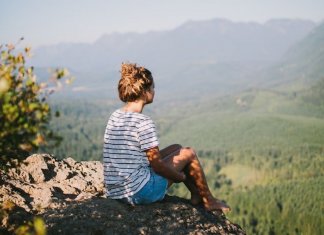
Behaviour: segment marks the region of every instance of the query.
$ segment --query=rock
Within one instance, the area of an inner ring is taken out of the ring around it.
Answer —
[[[45,185],[39,187],[35,187],[30,193],[30,197],[34,200],[32,200],[31,205],[33,208],[37,208],[37,210],[44,208],[46,208],[50,205],[52,198],[53,195],[51,189]]]
[[[4,196],[0,198],[0,203],[5,200],[12,198],[14,203],[28,211],[32,211],[41,208],[47,208],[51,202],[52,198],[58,198],[64,200],[70,200],[76,198],[82,191],[87,193],[87,198],[104,194],[103,175],[103,168],[101,162],[84,162],[78,163],[71,158],[63,160],[58,160],[47,154],[34,154],[25,159],[18,168],[9,169],[7,173],[3,172],[0,174],[7,179],[3,179],[3,183],[0,187],[0,193]]]
[[[187,200],[176,197],[166,196],[165,200],[148,205],[135,206],[135,207],[124,204],[115,200],[97,197],[78,202],[72,201],[64,210],[64,215],[56,210],[48,210],[42,214],[48,227],[49,234],[56,234],[59,230],[61,234],[164,234],[246,234],[239,226],[231,223],[229,225],[226,218],[222,213],[211,213],[207,212],[201,207],[192,207]]]
[[[74,166],[76,162],[73,158],[69,157],[63,160],[63,161],[69,165],[71,167],[73,167]]]
[[[26,159],[19,167],[10,169],[6,172],[1,171],[0,184],[0,205],[14,205],[13,209],[3,209],[4,213],[0,213],[1,228],[0,233],[11,234],[17,226],[31,220],[35,215],[43,217],[48,229],[48,234],[178,234],[246,234],[239,225],[233,224],[221,213],[208,213],[201,207],[194,207],[185,199],[168,196],[161,202],[135,207],[124,204],[118,201],[105,198],[103,179],[103,165],[98,161],[91,161],[77,162],[71,158],[59,160],[48,154],[34,154]]]
[[[27,211],[31,210],[30,209],[30,207],[28,207],[28,203],[25,201],[29,199],[28,196],[29,195],[23,195],[16,193],[14,193],[12,188],[10,184],[1,183],[0,190],[0,204],[2,204],[5,202],[9,202],[9,201],[15,204],[15,205],[19,205],[25,209]]]
[[[43,170],[48,170],[48,168],[43,156],[41,155],[34,154],[26,159],[21,167],[21,170],[24,172],[28,172],[31,177],[32,181],[36,183],[40,183],[45,181],[45,176]]]

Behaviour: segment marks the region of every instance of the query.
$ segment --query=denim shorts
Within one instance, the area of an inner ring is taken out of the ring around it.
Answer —
[[[150,175],[151,175],[149,180],[140,191],[129,197],[121,199],[121,201],[134,205],[145,204],[149,204],[154,202],[163,200],[164,197],[166,193],[168,184],[168,180],[165,178],[157,174],[151,169],[150,171]]]

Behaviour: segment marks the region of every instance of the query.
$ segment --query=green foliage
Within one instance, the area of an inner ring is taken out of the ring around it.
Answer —
[[[48,83],[38,83],[32,67],[26,66],[26,60],[30,55],[30,48],[26,48],[22,51],[16,51],[14,45],[0,45],[1,54],[0,65],[0,162],[4,163],[12,159],[22,158],[31,151],[38,149],[39,146],[46,144],[58,144],[60,139],[49,127],[51,112],[50,106],[47,102],[47,98],[55,90],[55,86],[49,87]],[[63,69],[56,69],[51,79],[57,84],[59,79],[67,75],[67,70]]]
[[[33,221],[28,221],[21,225],[17,228],[12,228],[10,229],[14,229],[14,234],[19,235],[46,235],[47,231],[46,226],[44,220],[40,217],[37,216],[33,218]],[[9,214],[15,213],[13,211],[16,206],[12,201],[4,201],[0,206],[0,220],[1,220],[5,223],[6,223],[10,222],[9,218],[8,220]]]
[[[34,217],[33,221],[31,221],[24,225],[19,226],[15,231],[15,234],[18,235],[46,235],[47,231],[46,226],[43,219],[39,217]]]

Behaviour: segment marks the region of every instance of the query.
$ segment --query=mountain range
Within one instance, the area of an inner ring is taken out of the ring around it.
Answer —
[[[152,71],[161,96],[176,97],[193,97],[210,92],[223,94],[243,89],[260,82],[260,79],[271,79],[266,75],[268,67],[277,69],[288,66],[298,56],[303,58],[303,51],[310,53],[308,44],[313,44],[310,33],[314,34],[318,44],[322,42],[317,37],[314,28],[323,31],[323,25],[317,26],[314,22],[306,20],[276,19],[270,20],[263,24],[251,22],[234,22],[224,19],[215,19],[203,21],[191,21],[171,30],[165,31],[153,31],[145,33],[116,33],[104,35],[93,43],[65,43],[37,48],[34,57],[31,62],[37,69],[38,73],[43,77],[45,68],[59,66],[68,68],[77,78],[72,90],[89,94],[116,95],[116,84],[119,78],[119,70],[121,62],[135,62],[148,68]],[[324,54],[320,49],[317,54]],[[316,51],[316,46],[312,49]]]

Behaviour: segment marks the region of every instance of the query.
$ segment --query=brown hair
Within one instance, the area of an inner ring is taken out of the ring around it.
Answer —
[[[121,68],[121,78],[119,81],[118,86],[119,98],[124,102],[131,102],[136,100],[140,98],[145,92],[149,90],[153,83],[153,78],[151,72],[147,69],[143,67],[138,67],[134,64],[122,63]]]

